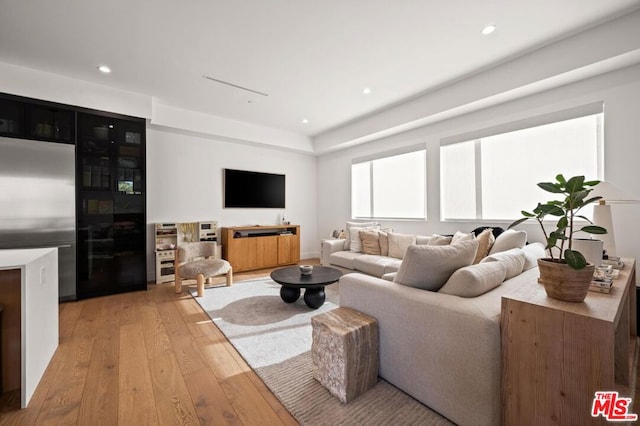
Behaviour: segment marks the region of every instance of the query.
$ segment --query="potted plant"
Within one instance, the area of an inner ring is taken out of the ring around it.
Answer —
[[[583,207],[596,202],[602,198],[598,196],[589,198],[589,194],[600,181],[585,181],[585,176],[575,176],[566,180],[562,174],[557,174],[555,182],[543,182],[536,184],[542,189],[548,192],[562,196],[562,199],[539,203],[532,212],[522,211],[523,218],[515,221],[508,228],[512,228],[529,219],[535,219],[539,224],[546,240],[546,247],[549,257],[538,260],[540,275],[540,282],[544,284],[548,296],[561,300],[579,302],[583,301],[587,294],[594,270],[594,265],[588,263],[583,255],[572,248],[572,238],[573,234],[580,231],[592,234],[607,234],[607,229],[594,225],[589,219],[579,214]],[[558,218],[554,230],[548,233],[543,222],[547,216],[553,216]],[[589,224],[576,229],[573,222],[577,217],[586,220]]]

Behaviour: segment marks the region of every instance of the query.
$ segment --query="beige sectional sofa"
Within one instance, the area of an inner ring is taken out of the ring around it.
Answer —
[[[380,376],[392,384],[459,425],[499,425],[501,412],[501,338],[500,331],[501,297],[525,286],[539,286],[536,259],[545,255],[544,246],[537,242],[521,249],[500,247],[479,263],[457,269],[450,259],[453,248],[435,249],[414,244],[407,250],[404,267],[401,259],[359,254],[344,250],[339,241],[329,240],[323,247],[323,262],[362,272],[346,274],[339,280],[340,305],[352,308],[376,318],[379,326]],[[446,269],[448,275],[436,283],[437,292],[423,289],[433,284],[429,279],[421,280],[421,276],[428,278],[430,268],[440,275]],[[394,277],[379,278],[393,271],[404,283],[390,282]],[[468,251],[474,242],[458,243],[461,251]],[[469,262],[468,253],[463,261]],[[407,263],[417,264],[411,268]]]

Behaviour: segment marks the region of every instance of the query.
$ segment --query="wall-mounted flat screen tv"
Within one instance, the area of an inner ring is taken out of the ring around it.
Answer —
[[[229,169],[224,169],[223,183],[224,189],[224,208],[285,208],[285,176],[286,175]]]

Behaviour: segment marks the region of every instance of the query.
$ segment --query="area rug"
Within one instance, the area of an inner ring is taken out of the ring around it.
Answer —
[[[327,300],[323,306],[315,310],[308,308],[301,297],[297,302],[290,304],[284,303],[279,297],[280,285],[269,279],[259,279],[235,283],[229,286],[206,288],[204,297],[195,299],[257,374],[301,425],[452,425],[447,420],[382,379],[374,388],[347,404],[342,404],[312,377],[312,361],[310,352],[312,340],[311,317],[338,307],[338,284],[326,287]],[[195,289],[190,293],[195,296]]]

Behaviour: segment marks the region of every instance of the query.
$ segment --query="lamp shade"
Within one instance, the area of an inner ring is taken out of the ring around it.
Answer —
[[[602,181],[594,187],[590,194],[590,197],[600,196],[604,200],[606,204],[623,204],[627,203],[631,204],[636,203],[640,203],[640,197],[638,197],[633,194],[629,193],[610,183],[605,181]]]
[[[593,224],[604,227],[608,232],[597,237],[603,241],[605,251],[608,256],[617,256],[613,223],[610,204],[623,204],[640,203],[640,198],[623,190],[608,182],[603,181],[594,187],[589,196],[598,196],[603,197],[599,204],[594,206],[593,211]]]

